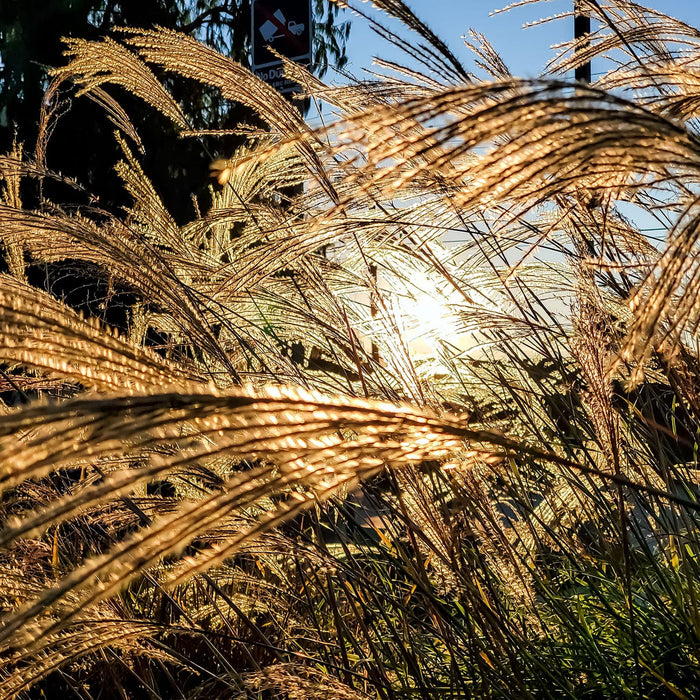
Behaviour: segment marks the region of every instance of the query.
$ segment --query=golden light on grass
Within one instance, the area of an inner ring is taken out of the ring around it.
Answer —
[[[96,698],[106,677],[156,697],[249,697],[405,697],[632,697],[699,696],[700,530],[696,436],[700,430],[698,327],[700,143],[697,124],[698,31],[624,0],[583,3],[600,27],[587,52],[615,56],[614,92],[550,79],[512,79],[488,43],[472,36],[484,80],[474,77],[400,0],[374,0],[418,35],[418,41],[393,36],[419,68],[392,66],[392,77],[329,87],[300,67],[290,68],[313,96],[328,102],[341,120],[336,128],[312,130],[292,105],[231,58],[169,30],[132,30],[106,41],[69,40],[68,65],[55,72],[117,114],[106,90],[127,89],[190,136],[186,116],[156,76],[168,71],[205,84],[252,109],[264,124],[229,158],[213,162],[211,197],[184,225],[175,220],[124,138],[117,166],[130,206],[110,212],[41,199],[50,188],[36,188],[36,210],[20,199],[25,189],[56,176],[18,149],[0,159],[0,241],[9,273],[0,275],[0,610],[0,698],[70,686]],[[78,266],[110,289],[100,311],[118,310],[120,331],[80,315],[52,293],[53,273]],[[663,230],[663,245],[653,244],[616,202],[630,200]],[[568,71],[582,58],[570,42],[556,65]]]

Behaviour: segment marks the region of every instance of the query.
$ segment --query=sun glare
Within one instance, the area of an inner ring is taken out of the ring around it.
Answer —
[[[411,288],[396,296],[396,310],[405,339],[415,359],[437,358],[446,344],[461,349],[467,349],[473,342],[471,335],[462,332],[459,318],[453,309],[457,307],[455,300],[441,292],[431,279],[420,280],[413,276]]]

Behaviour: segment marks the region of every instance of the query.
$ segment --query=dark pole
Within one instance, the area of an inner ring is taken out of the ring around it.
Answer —
[[[574,0],[574,39],[585,39],[585,42],[578,46],[576,50],[577,53],[589,47],[590,43],[591,23],[590,16],[584,8],[584,0]],[[591,64],[590,59],[575,69],[575,80],[587,83],[592,81]]]

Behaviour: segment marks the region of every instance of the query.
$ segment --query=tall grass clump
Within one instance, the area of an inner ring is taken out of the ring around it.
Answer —
[[[0,533],[0,697],[161,698],[691,698],[700,696],[700,503],[698,499],[700,219],[700,31],[627,0],[580,1],[597,28],[588,40],[568,43],[539,80],[515,79],[483,37],[472,34],[476,76],[399,0],[373,0],[404,23],[408,37],[378,28],[405,51],[407,66],[385,62],[386,76],[328,86],[294,64],[286,69],[311,98],[333,106],[337,119],[312,129],[296,107],[235,62],[186,36],[167,30],[127,30],[97,41],[67,40],[66,65],[53,71],[36,146],[17,147],[1,158],[0,238],[5,270],[0,277],[0,472],[2,529]],[[176,223],[140,163],[138,134],[117,99],[127,91],[170,120],[186,139],[203,137],[165,87],[170,73],[207,85],[249,108],[266,128],[240,126],[241,147],[220,165],[208,202],[194,200],[191,222]],[[76,183],[51,170],[50,139],[66,90],[98,100],[114,123],[124,157],[114,167],[133,203],[123,211],[106,210]],[[80,274],[98,298],[76,310],[59,296],[56,279]],[[593,57],[612,68],[590,86],[566,81],[569,71]]]

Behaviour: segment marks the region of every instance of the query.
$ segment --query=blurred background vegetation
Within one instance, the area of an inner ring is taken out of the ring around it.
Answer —
[[[0,148],[7,151],[15,139],[26,144],[36,143],[39,111],[49,80],[47,71],[64,63],[64,37],[98,38],[119,27],[164,27],[185,32],[246,66],[250,62],[250,0],[6,0],[0,8]],[[175,217],[182,222],[193,215],[192,195],[206,195],[209,158],[203,146],[214,155],[230,155],[243,139],[233,136],[214,139],[204,136],[200,140],[180,139],[169,120],[134,108],[136,104],[126,90],[117,95],[135,120],[144,148],[144,158],[156,188]],[[106,206],[125,205],[123,190],[112,168],[119,156],[112,123],[101,118],[102,108],[89,99],[76,99],[67,85],[50,99],[60,102],[60,113],[68,118],[58,119],[48,155],[50,168],[77,180]],[[165,82],[182,107],[193,129],[234,129],[239,123],[255,121],[255,115],[239,103],[223,99],[217,90],[169,76]],[[314,72],[322,78],[329,65],[341,67],[346,63],[345,46],[350,28],[349,21],[338,22],[338,6],[323,0],[314,0]]]

